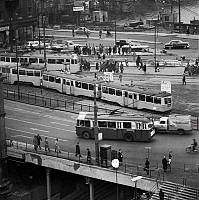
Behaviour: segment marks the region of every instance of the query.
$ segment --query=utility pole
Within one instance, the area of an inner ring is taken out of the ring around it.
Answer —
[[[171,12],[171,21],[172,19],[171,26],[171,34],[173,32],[174,26],[174,19],[173,6],[173,0],[170,0],[170,2],[171,8],[170,6]]]
[[[0,194],[4,195],[6,198],[6,193],[7,195],[10,191],[10,187],[9,189],[10,183],[10,182],[8,178],[7,165],[7,154],[6,137],[5,122],[5,118],[4,101],[3,92],[3,88],[2,84],[4,77],[0,75]]]
[[[116,30],[116,17],[115,19],[115,24],[114,22],[115,26],[115,46],[116,44],[116,35],[117,37],[116,33],[117,35]]]
[[[42,0],[42,18],[43,32],[43,37],[44,51],[44,63],[45,69],[47,67],[46,58],[46,37],[45,39],[46,32],[45,28],[46,24],[46,18],[44,10],[45,9],[44,6],[44,0]]]
[[[157,58],[156,54],[158,53],[156,53],[157,49],[157,22],[155,22],[155,26],[154,37],[154,61],[155,65],[154,63],[155,71],[156,73],[157,69],[157,62],[156,64],[157,60],[156,62]]]
[[[98,109],[96,99],[97,92],[96,89],[97,85],[95,83],[94,86],[94,129],[95,145],[95,151],[96,159],[96,163],[99,164],[99,146],[98,131],[98,124],[97,115]]]
[[[182,1],[178,0],[178,6],[179,12],[178,10],[179,14],[179,33],[181,33],[181,2]]]

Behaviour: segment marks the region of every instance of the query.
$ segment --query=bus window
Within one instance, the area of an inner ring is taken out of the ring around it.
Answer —
[[[55,59],[48,59],[48,63],[51,64],[55,64]]]
[[[0,59],[1,61],[5,61],[5,57],[1,57]]]
[[[135,94],[133,95],[135,100],[137,100],[137,94]]]
[[[123,122],[123,128],[130,129],[131,129],[131,122]]]
[[[69,63],[70,65],[70,59],[66,59],[66,63]]]
[[[157,97],[154,97],[154,103],[157,104],[161,104],[161,98]]]
[[[102,92],[104,93],[108,93],[108,88],[105,86],[102,87]]]
[[[116,96],[122,96],[122,91],[118,90],[116,90]]]
[[[40,71],[34,71],[34,76],[40,77]]]
[[[29,58],[29,62],[32,63],[38,63],[38,59],[36,58]]]
[[[17,74],[17,69],[12,69],[12,74]]]
[[[139,100],[141,101],[145,101],[145,95],[139,94]]]
[[[109,88],[108,87],[109,93],[109,94],[114,95],[115,95],[115,89]]]
[[[88,90],[88,84],[86,83],[82,83],[82,88]]]
[[[75,81],[75,85],[77,88],[81,88],[81,82],[79,81]]]
[[[55,77],[51,76],[49,76],[49,80],[50,82],[54,82],[55,81]]]
[[[90,127],[90,121],[86,120],[85,123],[85,127]]]
[[[89,84],[89,90],[94,90],[94,86],[91,84]]]
[[[10,57],[6,57],[6,62],[10,62]]]
[[[153,97],[151,96],[146,96],[146,102],[152,102],[153,104]]]
[[[84,124],[84,121],[82,120],[77,120],[77,126],[82,126],[83,128]]]
[[[108,128],[116,128],[116,122],[108,122]]]
[[[48,81],[48,76],[47,75],[43,75],[43,80]]]
[[[64,63],[64,59],[57,59],[57,62],[55,63],[59,64],[63,64]]]
[[[27,76],[33,76],[33,71],[27,71]]]
[[[74,59],[71,59],[71,64],[75,64]]]
[[[25,70],[19,70],[19,75],[26,75],[26,74]]]
[[[44,63],[44,59],[41,59],[40,57],[39,62],[40,63]]]
[[[57,83],[61,83],[61,79],[60,78],[56,78],[55,81]]]
[[[98,121],[98,126],[101,127],[107,127],[107,122],[105,121]]]

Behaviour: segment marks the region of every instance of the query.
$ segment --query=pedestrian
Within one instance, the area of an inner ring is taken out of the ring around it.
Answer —
[[[55,152],[57,153],[61,153],[60,147],[59,144],[58,138],[56,138],[55,143]]]
[[[38,144],[37,136],[34,136],[33,139],[34,150],[37,152]]]
[[[172,156],[172,152],[169,152],[168,157],[168,166],[170,170],[171,173],[171,168]]]
[[[164,193],[162,189],[160,189],[159,194],[159,200],[164,200]]]
[[[90,164],[91,164],[91,153],[89,148],[87,148],[87,163]]]
[[[75,155],[77,158],[77,156],[81,157],[80,148],[79,142],[77,142],[76,147],[76,151]]]
[[[40,135],[38,133],[37,136],[36,136],[39,149],[41,150],[41,143],[42,139]]]
[[[167,168],[167,165],[168,163],[165,155],[162,160],[162,163],[164,172],[166,172]]]
[[[72,32],[72,36],[75,37],[75,32],[73,27]]]
[[[45,151],[51,152],[50,151],[48,140],[46,136],[44,142]]]
[[[145,165],[144,171],[145,170],[147,174],[148,176],[149,174],[150,163],[148,159],[149,158],[146,158]]]
[[[146,74],[146,62],[145,64],[144,62],[143,67],[144,74]]]
[[[187,75],[183,74],[182,81],[183,85],[186,85],[186,76]]]
[[[122,82],[122,74],[119,74],[119,78],[121,84]]]
[[[123,155],[121,149],[119,149],[118,154],[118,159],[120,164],[122,165],[123,161]]]
[[[99,33],[99,38],[103,37],[102,36],[102,30],[100,28]]]

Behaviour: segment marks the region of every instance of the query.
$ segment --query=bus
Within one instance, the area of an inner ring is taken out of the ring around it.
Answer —
[[[142,116],[130,115],[114,115],[98,114],[98,133],[102,133],[102,139],[103,139],[123,140],[129,142],[133,141],[146,142],[150,142],[155,134],[155,129],[153,125],[153,122],[146,118]],[[76,124],[76,135],[81,138],[88,139],[93,139],[95,138],[94,131],[94,117],[93,113],[85,112],[80,112],[77,119]]]
[[[48,71],[53,70],[60,70],[67,71],[71,73],[76,73],[80,71],[80,63],[77,55],[75,54],[47,54],[46,60],[47,68]],[[33,53],[35,54],[29,54],[19,55],[18,58],[18,63],[21,64],[37,64],[44,65],[44,55],[42,54],[37,54]],[[17,61],[16,54],[4,54],[0,55],[0,61],[8,64],[11,63],[17,63]]]

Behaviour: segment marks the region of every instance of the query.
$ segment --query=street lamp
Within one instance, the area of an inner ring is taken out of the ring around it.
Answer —
[[[117,159],[113,159],[111,165],[112,163],[112,167],[115,169],[116,175],[116,186],[117,186],[116,190],[117,196],[116,200],[119,200],[118,185],[117,175],[117,171],[119,167],[119,160]]]
[[[137,181],[138,181],[142,179],[142,176],[136,176],[138,177],[134,177],[130,180],[135,183],[134,197],[135,200],[137,200]]]

